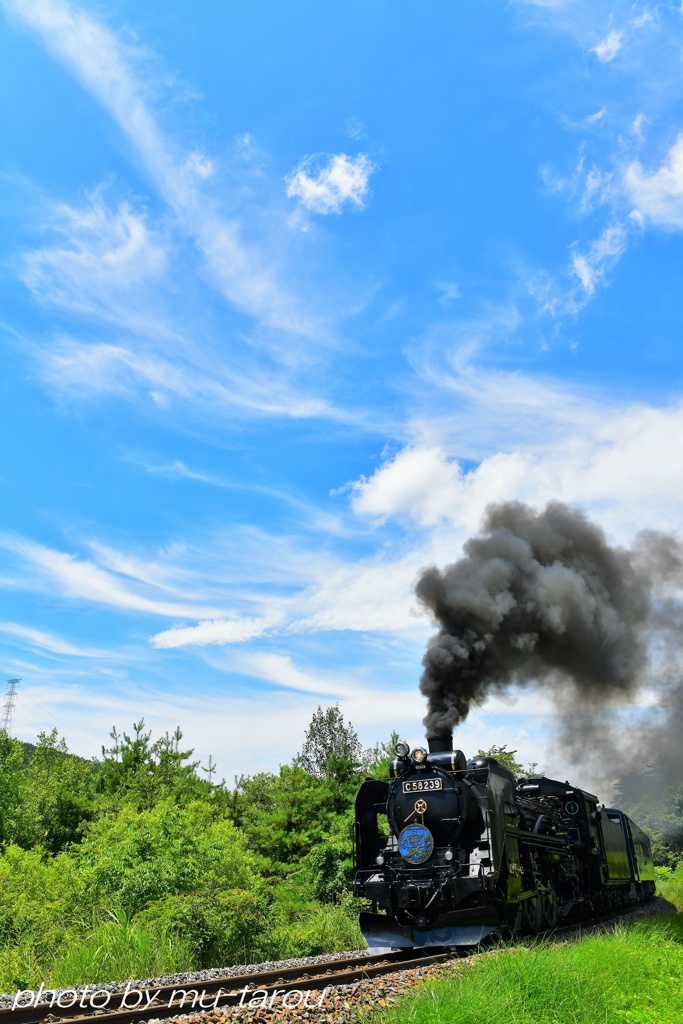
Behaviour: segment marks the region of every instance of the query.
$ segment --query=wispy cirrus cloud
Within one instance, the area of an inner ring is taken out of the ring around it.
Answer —
[[[160,632],[151,637],[153,646],[160,649],[170,649],[179,647],[239,644],[262,636],[283,622],[283,616],[273,615],[259,618],[227,618],[201,621],[195,626],[178,626]]]
[[[377,169],[366,153],[351,158],[343,153],[330,156],[325,155],[307,156],[287,177],[287,196],[298,200],[301,206],[310,211],[320,214],[340,213],[345,206],[361,209],[365,206],[369,192],[369,177]]]
[[[40,300],[80,313],[93,314],[111,319],[119,325],[131,316],[130,303],[134,301],[141,282],[160,276],[166,268],[166,246],[160,235],[150,228],[147,217],[124,201],[113,209],[104,204],[102,191],[98,190],[89,198],[89,202],[79,209],[65,204],[57,204],[52,212],[51,226],[64,243],[30,250],[23,254],[22,280]]]
[[[154,462],[139,456],[129,455],[128,460],[143,468],[147,473],[173,480],[186,480],[199,482],[214,486],[223,487],[231,486],[230,482],[216,475],[199,471],[187,466],[182,460],[175,460],[163,462]]]
[[[603,283],[609,270],[614,267],[628,247],[628,232],[623,223],[616,223],[607,227],[599,237],[582,250],[578,246],[574,247],[571,258],[571,272],[578,279],[584,294],[573,299],[578,309],[582,300],[586,301],[593,296],[598,286]]]
[[[67,0],[2,0],[3,10],[37,34],[46,48],[57,57],[101,104],[131,143],[150,178],[178,219],[179,224],[194,240],[214,283],[236,307],[275,328],[307,336],[316,335],[321,326],[286,285],[264,251],[244,241],[238,220],[224,216],[215,198],[201,186],[212,177],[213,163],[209,157],[195,150],[187,154],[163,130],[153,112],[150,100],[150,89],[138,72],[139,54],[109,28]]]
[[[595,54],[598,60],[603,63],[607,63],[613,60],[617,55],[622,47],[623,41],[623,34],[618,31],[614,30],[605,35],[607,36],[590,49]]]
[[[324,399],[302,392],[272,371],[267,373],[253,360],[253,373],[248,375],[249,362],[236,371],[228,361],[211,365],[210,358],[198,360],[193,352],[176,352],[174,357],[165,356],[152,348],[103,342],[97,343],[84,342],[72,337],[59,339],[48,351],[41,350],[38,374],[58,393],[81,400],[102,395],[149,398],[155,406],[163,408],[178,403],[185,404],[201,416],[228,417],[238,411],[254,415],[277,416],[300,419],[320,417],[350,421],[349,414],[335,408]]]
[[[329,313],[315,290],[299,287],[306,272],[299,251],[292,262],[285,204],[260,206],[255,217],[235,167],[224,168],[196,146],[190,150],[162,125],[163,119],[155,110],[155,82],[136,47],[70,0],[0,0],[0,8],[16,23],[29,29],[102,106],[130,142],[135,168],[142,168],[165,208],[136,197],[112,198],[113,184],[87,192],[82,203],[42,200],[41,229],[50,236],[48,242],[24,250],[19,276],[40,303],[70,313],[69,335],[44,340],[35,336],[22,348],[36,361],[36,374],[56,396],[79,402],[105,394],[149,403],[159,412],[181,403],[195,415],[215,418],[260,416],[349,419],[300,379],[301,366],[308,367],[331,342]],[[76,317],[88,324],[80,332]]]
[[[156,581],[153,588],[149,586],[149,581],[138,577],[134,580],[125,578],[128,574],[105,569],[94,561],[36,543],[26,538],[5,535],[0,538],[0,547],[13,554],[22,572],[15,580],[15,586],[37,591],[54,593],[55,584],[60,597],[85,601],[126,611],[173,618],[183,617],[202,618],[209,615],[220,615],[224,610],[208,603],[192,603],[182,599],[168,600],[168,588]]]
[[[114,653],[103,649],[79,646],[65,640],[55,633],[11,622],[0,622],[0,632],[19,641],[24,646],[53,654],[81,658],[114,658],[119,659],[123,656],[119,652]]]
[[[545,165],[540,172],[548,189],[564,196],[578,222],[575,239],[569,244],[569,258],[562,272],[541,272],[530,280],[530,291],[537,299],[543,313],[555,317],[574,316],[606,285],[622,256],[645,229],[656,225],[678,231],[683,225],[680,183],[683,147],[676,140],[656,170],[646,171],[642,154],[660,147],[662,137],[670,137],[671,123],[680,120],[676,84],[680,78],[681,16],[672,6],[640,4],[616,5],[600,0],[514,0],[517,8],[525,13],[526,25],[564,33],[596,61],[578,92],[570,91],[561,106],[576,110],[578,96],[589,109],[594,103],[598,113],[581,117],[562,111],[561,122],[572,131],[585,135],[572,173],[552,174]]]

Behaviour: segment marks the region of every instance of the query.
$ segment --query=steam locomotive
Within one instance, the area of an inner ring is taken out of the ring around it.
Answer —
[[[453,749],[451,735],[429,737],[427,750],[397,743],[390,766],[390,781],[366,779],[356,798],[354,895],[372,900],[373,911],[360,913],[361,928],[369,946],[410,947],[471,945],[489,936],[511,936],[553,928],[561,921],[591,916],[651,897],[656,889],[650,838],[621,811],[603,807],[595,796],[569,784],[538,776],[517,782],[507,767],[491,756],[467,761],[462,751]]]

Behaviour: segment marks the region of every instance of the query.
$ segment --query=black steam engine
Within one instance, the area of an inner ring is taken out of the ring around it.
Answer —
[[[452,749],[451,735],[429,738],[429,752],[397,743],[388,781],[368,779],[362,785],[356,800],[356,864],[354,894],[371,899],[374,911],[361,913],[361,928],[370,946],[404,947],[470,945],[492,935],[511,935],[555,927],[561,920],[589,916],[654,895],[655,879],[650,840],[623,812],[602,807],[596,797],[569,784],[538,777],[516,781],[508,768],[490,756],[467,761],[461,751]]]

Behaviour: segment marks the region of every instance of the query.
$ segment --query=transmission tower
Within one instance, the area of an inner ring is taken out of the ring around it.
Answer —
[[[0,725],[0,729],[4,729],[8,736],[11,736],[11,731],[12,713],[15,705],[17,689],[21,679],[8,679],[7,686]]]

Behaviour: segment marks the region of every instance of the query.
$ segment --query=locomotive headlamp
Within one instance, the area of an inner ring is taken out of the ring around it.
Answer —
[[[394,749],[394,753],[397,757],[402,758],[406,757],[408,754],[410,749],[407,743],[400,741],[395,745]]]
[[[421,764],[426,760],[427,756],[427,751],[421,747],[416,747],[412,752],[412,758],[416,763]]]

